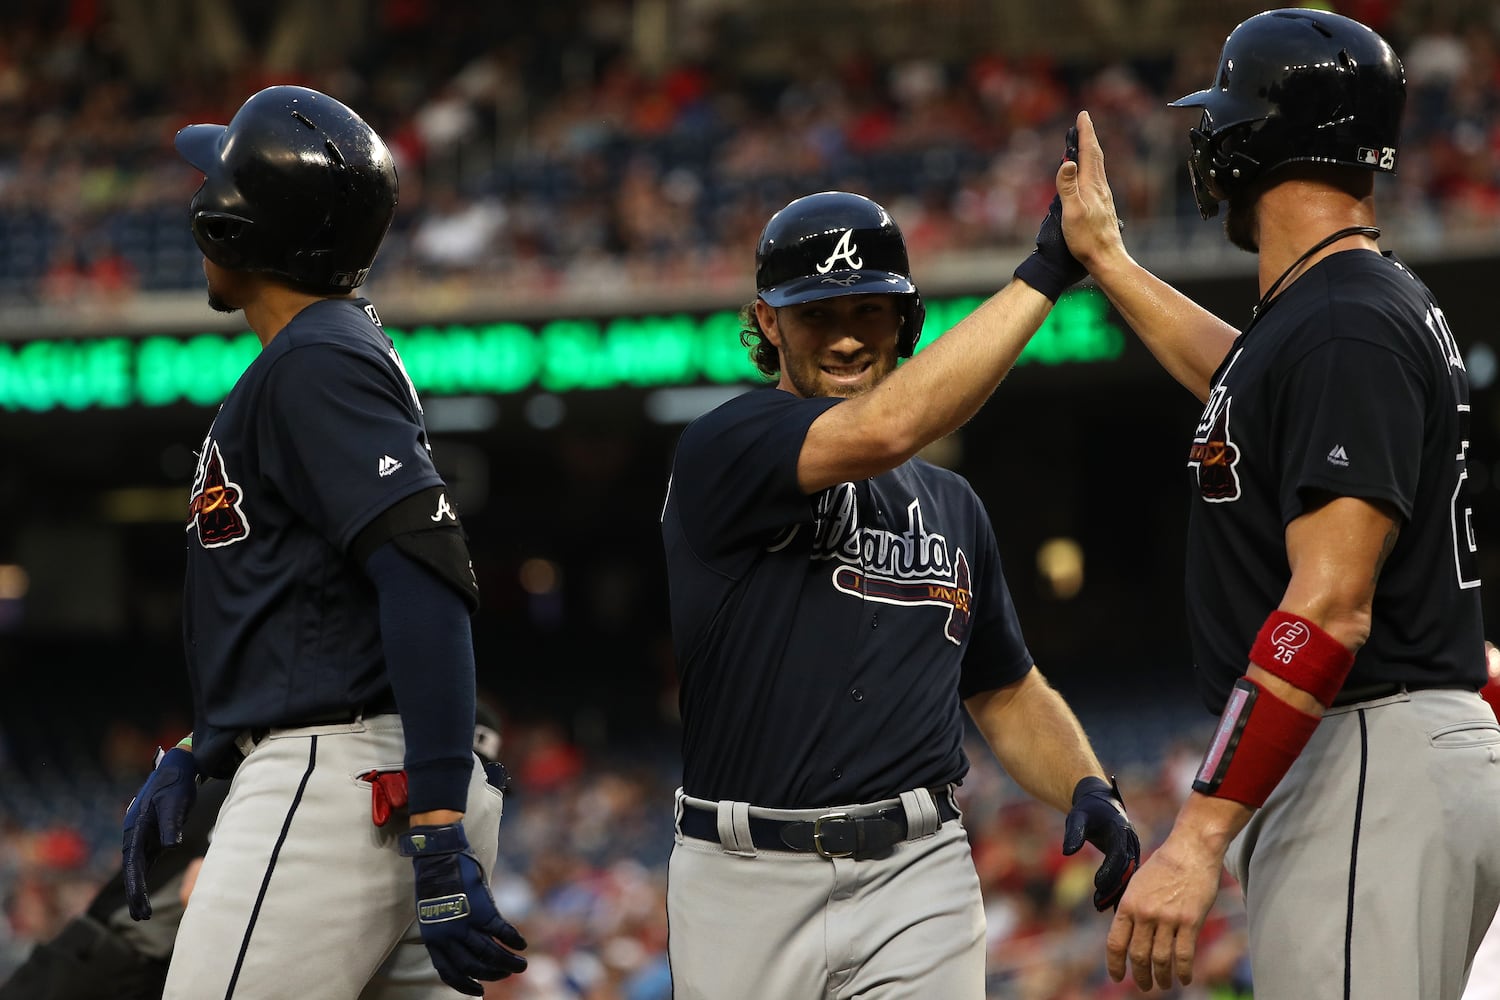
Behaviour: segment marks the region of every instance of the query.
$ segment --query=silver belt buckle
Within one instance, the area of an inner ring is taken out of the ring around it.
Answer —
[[[818,817],[813,821],[813,845],[817,853],[825,859],[845,858],[850,857],[855,853],[854,849],[839,851],[830,851],[824,848],[822,841],[823,833],[822,827],[825,822],[838,821],[853,822],[853,818],[848,813],[842,812],[831,812]]]

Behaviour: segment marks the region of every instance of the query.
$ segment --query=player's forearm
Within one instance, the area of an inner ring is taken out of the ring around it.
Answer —
[[[1052,302],[1023,282],[1013,281],[869,392],[825,413],[818,421],[839,425],[853,439],[857,437],[869,451],[869,476],[894,468],[925,446],[960,427],[971,418],[999,384],[1050,311]]]
[[[1166,371],[1202,401],[1206,401],[1214,374],[1239,332],[1200,306],[1137,263],[1122,250],[1105,259],[1091,262],[1091,274],[1117,311]]]
[[[1065,813],[1071,808],[1073,789],[1084,776],[1106,777],[1078,720],[1063,698],[1049,685],[1036,668],[1012,689],[972,696],[966,703],[980,730],[1007,774],[1027,793]]]
[[[379,595],[381,635],[386,667],[402,719],[406,750],[405,759],[413,815],[434,811],[458,812],[467,804],[467,790],[474,763],[472,748],[475,711],[474,664],[467,608],[455,590],[387,543],[370,555],[365,567]]]

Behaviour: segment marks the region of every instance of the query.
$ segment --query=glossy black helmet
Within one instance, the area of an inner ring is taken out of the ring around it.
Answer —
[[[394,215],[398,184],[393,160],[383,140],[354,112],[334,98],[304,87],[276,86],[258,92],[243,104],[228,125],[190,124],[178,132],[174,144],[184,159],[206,176],[190,205],[190,223],[197,245],[208,259],[227,269],[267,272],[309,292],[332,294],[348,291],[364,282]]]
[[[1313,9],[1280,9],[1257,14],[1238,25],[1226,39],[1213,86],[1171,102],[1173,107],[1202,108],[1201,124],[1191,131],[1190,173],[1200,213],[1208,219],[1217,213],[1218,205],[1281,165],[1301,161],[1353,166],[1395,173],[1406,87],[1402,65],[1391,47],[1373,30],[1347,17]]]
[[[918,289],[911,279],[906,244],[898,226],[884,208],[869,198],[848,192],[828,191],[797,198],[771,217],[761,235],[756,252],[756,283],[759,296],[774,308],[832,297],[856,294],[894,294],[908,297],[898,347],[900,356],[910,356],[921,333],[925,310]]]

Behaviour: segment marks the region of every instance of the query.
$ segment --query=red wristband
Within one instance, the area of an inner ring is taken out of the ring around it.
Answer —
[[[1193,784],[1194,790],[1207,795],[1229,799],[1257,808],[1262,805],[1304,747],[1320,722],[1319,717],[1306,714],[1248,678],[1242,677],[1236,682]]]
[[[1309,619],[1277,609],[1269,615],[1257,636],[1249,657],[1251,662],[1315,697],[1325,708],[1330,706],[1341,689],[1354,661],[1354,656],[1343,644]]]

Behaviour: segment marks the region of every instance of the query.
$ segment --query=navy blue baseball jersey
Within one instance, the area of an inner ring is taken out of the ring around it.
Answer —
[[[1349,689],[1390,682],[1480,688],[1485,678],[1478,567],[1465,462],[1469,443],[1469,390],[1464,363],[1446,321],[1425,286],[1394,257],[1353,249],[1326,257],[1307,270],[1235,342],[1213,379],[1211,394],[1196,430],[1188,462],[1194,499],[1188,539],[1187,608],[1200,690],[1211,711],[1220,712],[1232,683],[1246,671],[1249,649],[1265,617],[1280,604],[1290,580],[1284,529],[1321,494],[1387,501],[1400,513],[1400,532],[1377,582],[1370,637],[1358,653],[1345,687]]]
[[[208,774],[223,774],[234,767],[233,738],[244,729],[292,725],[375,702],[389,695],[374,587],[345,552],[362,527],[398,500],[442,482],[432,464],[417,396],[373,307],[364,299],[328,299],[309,305],[276,335],[245,371],[221,406],[201,448],[188,511],[184,619],[185,650],[195,703],[195,755]]]
[[[678,444],[662,520],[683,723],[684,789],[691,796],[795,809],[881,800],[910,789],[960,780],[966,772],[961,699],[1017,681],[1033,666],[1005,583],[988,513],[962,476],[915,459],[873,479],[839,484],[808,497],[797,484],[798,459],[808,427],[839,399],[805,399],[768,387],[739,396],[689,425]]]

